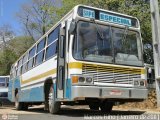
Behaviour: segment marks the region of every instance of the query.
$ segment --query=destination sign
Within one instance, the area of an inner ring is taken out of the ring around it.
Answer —
[[[100,14],[99,19],[103,21],[106,21],[114,23],[123,25],[127,26],[131,26],[131,19],[129,19],[122,17],[116,16],[109,14],[103,13],[105,12],[100,12]]]
[[[87,9],[83,9],[83,17],[91,18],[95,18],[95,11]]]
[[[129,17],[114,13],[109,12],[105,11],[107,12],[100,11],[102,10],[93,9],[85,7],[80,6],[78,10],[79,17],[80,16],[87,18],[90,18],[102,21],[113,23],[126,26],[133,27],[138,27],[138,24],[137,19]]]

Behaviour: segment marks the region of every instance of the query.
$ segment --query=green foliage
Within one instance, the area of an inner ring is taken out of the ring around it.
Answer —
[[[32,45],[33,45],[34,41],[35,42],[32,38],[33,37],[19,36],[21,37],[17,37],[10,41],[9,43],[9,47],[18,57],[22,55],[22,54],[26,52],[27,49]]]
[[[21,37],[17,37],[10,41],[9,42],[5,48],[0,50],[0,75],[9,75],[11,66],[27,49],[28,51],[28,49],[35,41],[31,38],[33,37],[19,36]]]
[[[1,51],[0,52],[0,69],[1,67],[0,71],[0,75],[9,75],[11,66],[15,61],[17,59],[17,55],[11,50],[7,48],[5,50]]]

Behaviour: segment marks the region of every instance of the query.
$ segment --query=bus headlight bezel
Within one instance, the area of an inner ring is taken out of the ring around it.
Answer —
[[[133,81],[133,85],[139,87],[146,87],[147,86],[146,81],[147,80],[141,79],[137,80],[135,80]]]
[[[72,84],[93,84],[93,77],[89,76],[81,75],[73,75],[71,76]]]
[[[92,83],[93,82],[93,78],[91,77],[86,77],[86,83]]]

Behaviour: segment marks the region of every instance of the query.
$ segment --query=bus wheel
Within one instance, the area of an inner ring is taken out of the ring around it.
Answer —
[[[22,110],[23,108],[23,103],[21,102],[19,102],[19,97],[18,92],[15,97],[15,106],[16,110]]]
[[[89,108],[92,110],[99,110],[99,103],[93,102],[89,104]]]
[[[55,114],[59,112],[58,111],[60,110],[60,102],[56,102],[55,99],[54,91],[52,86],[51,85],[49,92],[49,96],[48,94],[49,98],[49,111],[51,114]]]
[[[113,106],[113,102],[103,101],[100,106],[102,112],[104,112],[108,113],[112,111]]]
[[[21,109],[25,110],[28,110],[28,106],[30,106],[26,103],[23,103],[22,107],[24,107]]]

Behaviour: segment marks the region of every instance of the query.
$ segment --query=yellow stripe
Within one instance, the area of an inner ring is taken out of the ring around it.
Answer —
[[[141,69],[141,74],[146,74],[146,70],[145,69]]]
[[[124,66],[120,67],[109,65],[102,65],[92,64],[88,64],[77,62],[72,62],[68,64],[68,67],[71,69],[75,68],[76,69],[82,69],[83,64],[85,67],[86,65],[86,69],[92,69],[97,70],[97,67],[101,67],[103,69],[98,69],[99,72],[112,72],[112,71],[114,68],[114,72],[119,73],[128,74],[128,71],[131,71],[130,74],[144,74],[146,73],[144,67],[143,69],[141,68],[136,68],[122,67]]]
[[[26,80],[21,80],[21,84],[25,84],[39,79],[43,78],[56,73],[56,69],[51,69],[53,70],[50,70],[46,72],[39,75],[38,75]]]
[[[75,68],[76,69],[82,69],[82,63],[76,62],[72,62],[68,64],[68,67],[71,69]]]

